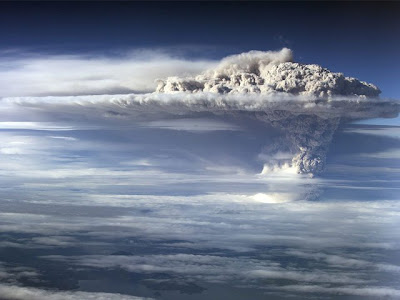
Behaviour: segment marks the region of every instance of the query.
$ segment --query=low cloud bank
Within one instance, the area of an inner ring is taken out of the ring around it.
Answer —
[[[24,287],[13,285],[0,284],[0,296],[2,299],[17,300],[85,300],[93,299],[100,300],[137,300],[152,299],[150,298],[146,298],[124,295],[120,294],[102,293],[95,293],[75,291],[65,291],[47,290],[28,287]]]

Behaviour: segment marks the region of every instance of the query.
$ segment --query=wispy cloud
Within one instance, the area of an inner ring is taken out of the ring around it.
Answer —
[[[184,76],[196,74],[214,65],[215,61],[207,60],[194,60],[185,59],[184,55],[178,56],[167,49],[150,50],[146,49],[139,49],[116,55],[111,56],[91,54],[81,55],[49,55],[29,53],[21,51],[15,51],[6,55],[0,53],[0,96],[69,95],[100,94],[115,94],[136,92],[153,91],[157,85],[155,81],[173,75],[180,75]]]

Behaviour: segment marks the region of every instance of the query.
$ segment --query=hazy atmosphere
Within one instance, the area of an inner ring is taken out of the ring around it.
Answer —
[[[137,299],[400,299],[400,203],[399,198],[400,164],[400,107],[399,68],[400,4],[394,2],[92,2],[0,2],[0,9],[0,223],[0,300]]]

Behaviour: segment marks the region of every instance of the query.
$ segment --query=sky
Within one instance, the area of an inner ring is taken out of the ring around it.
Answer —
[[[251,3],[197,2],[104,2],[65,3],[55,2],[1,3],[0,34],[0,49],[8,62],[16,55],[63,54],[93,55],[114,57],[136,49],[162,49],[171,52],[176,56],[190,57],[204,60],[209,59],[220,59],[227,55],[253,50],[276,50],[287,47],[293,50],[297,62],[315,63],[337,72],[376,84],[383,92],[382,97],[399,98],[400,92],[397,82],[399,75],[399,59],[400,43],[396,37],[400,34],[400,26],[398,16],[400,12],[400,4],[396,2],[308,2],[255,2]]]
[[[26,300],[123,299],[294,299],[400,299],[400,238],[398,229],[400,222],[399,184],[400,180],[399,66],[400,4],[393,2],[123,2],[0,2],[0,299]]]

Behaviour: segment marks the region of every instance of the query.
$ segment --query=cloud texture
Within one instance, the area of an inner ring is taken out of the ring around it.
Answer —
[[[3,299],[14,300],[87,300],[91,299],[102,300],[149,300],[152,298],[147,298],[137,297],[119,294],[101,293],[94,293],[74,291],[61,291],[45,290],[34,288],[30,288],[13,285],[0,284],[0,295]]]
[[[318,65],[309,65],[292,62],[293,56],[290,49],[284,48],[280,51],[252,51],[223,58],[217,67],[209,70],[193,78],[185,78],[171,77],[164,81],[160,80],[157,92],[164,92],[184,91],[191,92],[210,92],[223,94],[230,93],[255,93],[266,94],[276,92],[283,92],[296,95],[303,95],[323,97],[332,95],[359,96],[377,97],[381,91],[376,86],[350,77],[346,77],[341,73],[334,73]]]

